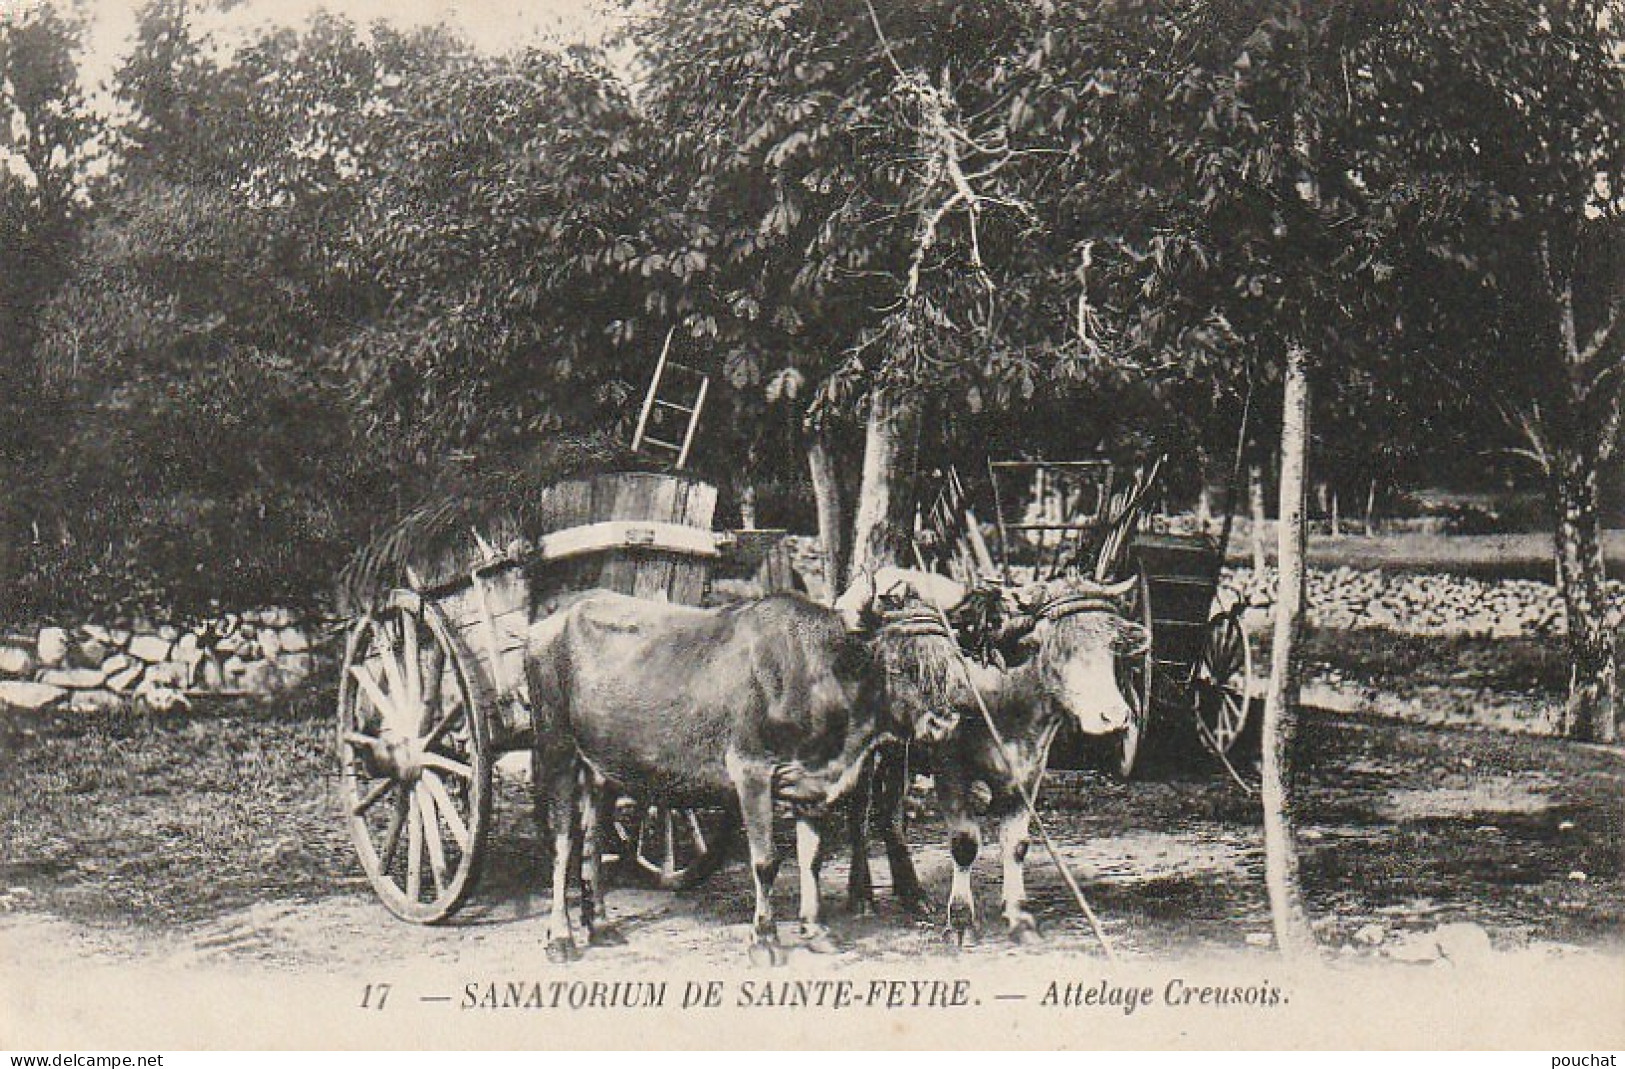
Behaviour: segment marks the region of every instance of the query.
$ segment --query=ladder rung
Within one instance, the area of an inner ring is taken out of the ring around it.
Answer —
[[[696,411],[691,407],[682,405],[656,397],[654,401],[654,405],[667,409],[690,415]]]
[[[656,438],[647,434],[645,434],[642,440],[642,444],[663,448],[673,452],[681,453],[681,447],[680,445]]]
[[[693,367],[673,361],[667,361],[665,369],[674,370],[692,375],[704,377],[707,373]]]

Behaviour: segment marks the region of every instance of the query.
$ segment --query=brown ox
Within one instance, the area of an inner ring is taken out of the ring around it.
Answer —
[[[890,721],[882,700],[884,682],[861,642],[848,634],[839,614],[790,594],[709,610],[662,604],[606,592],[591,592],[532,626],[527,647],[527,671],[535,719],[535,777],[554,841],[553,896],[548,955],[565,961],[576,953],[565,897],[576,817],[584,830],[581,917],[590,938],[602,913],[598,873],[599,785],[607,782],[670,805],[719,805],[736,799],[743,818],[755,890],[752,961],[783,962],[770,893],[779,867],[772,836],[775,798],[798,806],[797,842],[802,874],[800,919],[811,944],[828,940],[821,923],[817,881],[818,815],[852,787],[872,750],[886,738],[913,730]]]
[[[1021,792],[1035,802],[1051,744],[1064,722],[1092,736],[1124,729],[1131,715],[1115,674],[1118,660],[1142,654],[1150,637],[1142,625],[1124,619],[1119,608],[1133,581],[1109,587],[1078,578],[1030,586],[1016,597],[1025,661],[1009,671],[973,667],[970,674],[1005,746],[1001,753],[972,694],[962,685],[956,699],[957,728],[923,755],[933,770],[938,801],[949,832],[954,871],[949,897],[949,932],[959,940],[978,925],[969,871],[981,848],[981,830],[972,806],[976,783],[983,783],[990,794],[989,811],[997,823],[1003,863],[1003,912],[1011,937],[1023,941],[1037,937],[1037,924],[1025,908],[1024,861],[1029,843],[1029,817]],[[853,849],[849,894],[854,911],[870,908],[873,897],[865,835],[869,812],[878,813],[896,895],[911,908],[920,908],[924,898],[903,834],[902,806],[907,787],[905,765],[896,751],[879,754],[876,772],[853,804],[850,825]],[[964,591],[943,590],[933,598],[940,605]],[[891,579],[906,584],[906,572]]]

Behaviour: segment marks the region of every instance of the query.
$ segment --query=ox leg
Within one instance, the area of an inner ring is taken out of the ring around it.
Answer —
[[[797,821],[797,853],[800,882],[800,911],[801,933],[806,942],[807,949],[814,953],[834,953],[839,949],[821,919],[821,898],[820,875],[824,859],[822,851],[823,831],[818,820],[802,816]]]
[[[546,783],[548,824],[552,832],[552,899],[548,925],[546,955],[549,962],[562,963],[579,958],[567,907],[567,893],[581,793],[580,773],[573,747],[547,740],[538,746],[536,768],[538,779]]]
[[[787,959],[779,940],[772,908],[771,894],[780,862],[775,850],[772,834],[773,824],[772,769],[755,764],[748,765],[731,752],[725,758],[739,798],[750,859],[755,898],[749,959],[756,965],[783,965]]]
[[[596,774],[587,771],[581,816],[582,836],[580,917],[590,945],[619,945],[626,942],[616,927],[608,922],[602,864],[603,834],[602,820],[607,807],[612,802],[605,784]]]
[[[855,916],[871,916],[874,911],[874,891],[868,855],[868,838],[876,792],[875,778],[880,774],[881,755],[877,754],[860,779],[848,806],[848,829],[851,852],[848,887],[848,910]]]
[[[929,906],[917,874],[906,837],[906,807],[910,776],[908,762],[903,752],[893,752],[884,759],[885,770],[878,783],[878,811],[882,820],[880,834],[886,850],[894,897],[906,911],[918,917],[929,914]]]
[[[1040,938],[1035,918],[1025,908],[1024,862],[1030,845],[1030,817],[1024,806],[999,816],[999,836],[1002,864],[1002,896],[1003,912],[1011,939],[1021,943],[1037,942]]]
[[[906,798],[908,786],[908,762],[903,752],[891,748],[877,753],[872,773],[861,780],[862,785],[853,802],[851,817],[852,864],[848,889],[849,907],[856,916],[873,913],[874,895],[868,853],[868,836],[872,827],[878,833],[885,847],[894,895],[906,911],[916,916],[927,915],[929,907],[917,875],[906,838]]]
[[[971,808],[967,783],[951,765],[938,772],[939,797],[950,836],[950,852],[954,866],[949,893],[946,938],[956,945],[975,940],[977,933],[977,916],[970,870],[980,852],[980,826]]]

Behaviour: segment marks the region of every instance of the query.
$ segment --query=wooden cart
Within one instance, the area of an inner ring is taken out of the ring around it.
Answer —
[[[539,537],[530,543],[482,548],[481,560],[458,580],[431,589],[395,589],[350,628],[339,688],[338,741],[343,812],[364,871],[386,907],[403,919],[423,923],[443,921],[465,902],[478,877],[492,818],[493,765],[501,753],[529,749],[533,738],[522,661],[529,623],[575,592],[599,587],[642,598],[697,605],[704,599],[710,569],[729,540],[711,529],[717,491],[705,483],[670,474],[617,473],[550,486],[537,506]],[[703,879],[722,859],[735,817],[724,811],[672,809],[641,799],[623,799],[610,816],[608,845],[629,869],[659,887],[678,888]]]
[[[1241,618],[1245,604],[1219,605],[1217,595],[1223,560],[1218,541],[1204,534],[1140,534],[1131,539],[1129,557],[1139,584],[1133,610],[1150,631],[1151,645],[1132,671],[1136,678],[1130,725],[1117,739],[1114,756],[1117,773],[1130,778],[1139,767],[1151,733],[1178,729],[1182,720],[1203,748],[1227,761],[1247,732],[1254,699],[1258,696],[1250,646]]]

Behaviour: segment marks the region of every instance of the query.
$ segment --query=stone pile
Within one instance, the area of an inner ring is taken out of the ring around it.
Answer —
[[[140,621],[119,628],[90,622],[70,629],[49,624],[31,633],[0,636],[0,707],[40,710],[60,706],[81,712],[119,707],[128,702],[163,709],[183,706],[196,695],[267,695],[300,684],[313,670],[313,646],[320,628],[298,620],[286,609],[266,609],[239,614],[231,613],[191,626],[153,625]]]
[[[1393,573],[1345,566],[1327,570],[1310,568],[1307,579],[1308,614],[1311,625],[1334,629],[1380,628],[1415,635],[1503,638],[1558,636],[1567,632],[1562,601],[1554,584],[1520,579],[1486,580],[1440,573]],[[1226,598],[1247,597],[1252,605],[1267,609],[1272,602],[1276,580],[1275,570],[1270,567],[1255,585],[1250,568],[1227,570],[1222,581]],[[1625,612],[1625,584],[1613,581],[1609,586],[1609,623],[1617,629]]]

